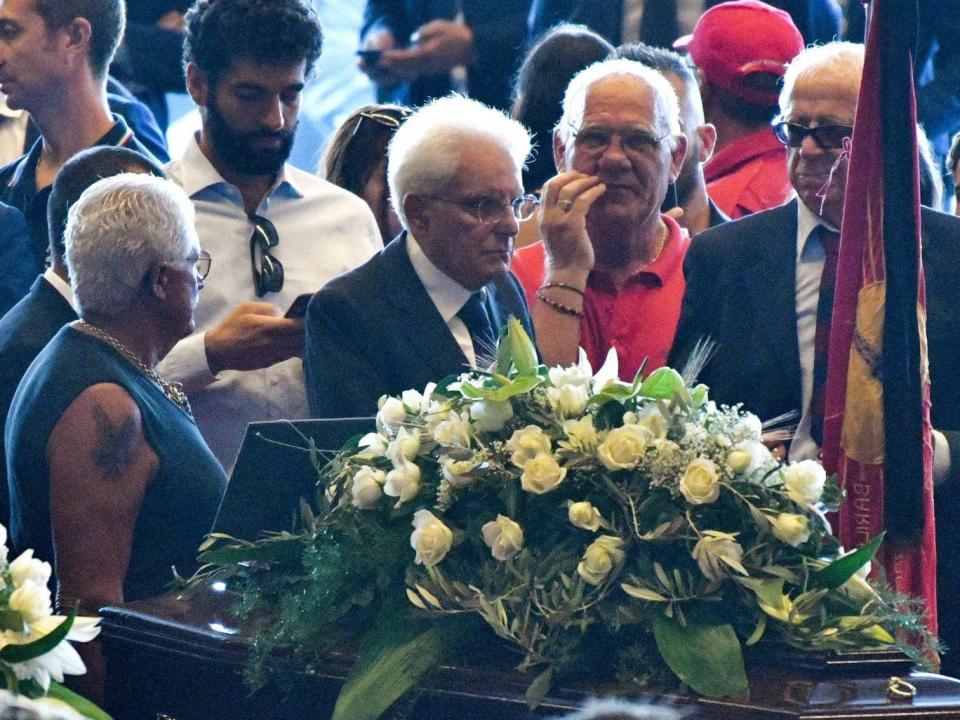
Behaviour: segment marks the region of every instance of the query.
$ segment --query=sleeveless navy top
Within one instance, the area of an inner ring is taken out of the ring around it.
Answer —
[[[11,539],[16,553],[33,547],[36,557],[55,564],[49,507],[49,470],[46,453],[49,436],[65,410],[86,388],[103,382],[122,386],[140,409],[144,438],[160,460],[157,471],[146,489],[134,531],[128,571],[124,581],[124,597],[126,601],[162,594],[173,579],[172,566],[184,575],[195,571],[198,547],[213,523],[226,483],[224,471],[205,443],[193,419],[166,396],[159,387],[109,345],[69,326],[63,327],[30,365],[13,399],[6,426],[8,479],[11,495]],[[99,520],[92,516],[88,521],[95,525]]]

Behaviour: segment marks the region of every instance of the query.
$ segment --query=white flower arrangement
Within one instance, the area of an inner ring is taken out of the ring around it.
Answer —
[[[48,583],[52,572],[50,564],[33,557],[33,550],[27,549],[12,561],[8,561],[7,530],[0,524],[0,672],[4,678],[6,692],[21,697],[17,702],[27,707],[32,699],[44,699],[49,694],[50,702],[31,706],[44,717],[65,704],[92,718],[107,718],[102,711],[60,685],[67,675],[83,675],[86,671],[84,663],[70,642],[86,642],[95,638],[100,631],[98,618],[80,617],[73,613],[66,617],[54,615]],[[72,716],[64,710],[63,717]]]
[[[584,356],[570,368],[543,368],[520,325],[512,320],[494,369],[449,378],[420,392],[381,400],[376,432],[349,446],[322,471],[317,510],[302,533],[206,550],[204,578],[237,576],[267,612],[272,588],[292,589],[328,610],[320,624],[358,616],[368,625],[396,628],[406,621],[394,601],[405,595],[417,615],[452,629],[446,637],[476,633],[457,624],[466,616],[479,616],[497,635],[522,651],[521,669],[540,668],[543,672],[530,688],[533,701],[545,692],[553,673],[591,672],[661,683],[673,674],[702,695],[743,697],[748,690],[742,649],[766,638],[804,650],[841,650],[897,646],[894,635],[902,629],[932,642],[920,621],[875,589],[862,573],[882,539],[844,556],[823,515],[841,501],[837,484],[815,463],[781,464],[761,442],[761,423],[754,415],[710,402],[706,386],[688,384],[677,371],[664,367],[629,384],[617,380],[615,354],[593,375]],[[288,642],[309,657],[288,604],[270,642]],[[364,704],[387,699],[348,697],[333,716],[338,720]],[[418,653],[437,653],[437,631],[425,631]],[[370,641],[371,652],[411,652],[409,645],[388,648]]]

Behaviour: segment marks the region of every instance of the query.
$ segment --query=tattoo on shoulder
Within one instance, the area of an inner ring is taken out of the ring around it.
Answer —
[[[100,406],[94,406],[93,415],[96,426],[97,442],[94,458],[96,464],[108,477],[115,478],[121,477],[132,462],[136,436],[137,426],[134,417],[127,417],[117,424]]]

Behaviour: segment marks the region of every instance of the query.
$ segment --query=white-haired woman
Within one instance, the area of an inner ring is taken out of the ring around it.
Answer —
[[[199,247],[190,200],[175,184],[149,175],[125,174],[104,179],[87,189],[70,211],[66,233],[67,260],[79,321],[64,327],[33,362],[14,396],[6,429],[14,547],[34,547],[37,556],[54,564],[59,606],[70,609],[77,603],[85,614],[95,614],[101,606],[160,594],[172,579],[171,566],[188,573],[194,568],[197,548],[212,524],[225,484],[224,472],[197,431],[184,393],[155,374],[153,368],[178,340],[191,332],[193,311],[211,260]]]

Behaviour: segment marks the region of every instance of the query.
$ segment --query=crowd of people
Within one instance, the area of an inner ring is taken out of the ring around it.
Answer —
[[[303,89],[321,52],[322,31],[306,0],[200,0],[138,17],[144,36],[182,46],[185,87],[200,110],[202,126],[181,157],[166,162],[136,97],[130,123],[113,99],[127,91],[108,72],[125,32],[124,0],[0,0],[0,86],[10,118],[28,113],[33,142],[15,136],[23,153],[0,171],[0,416],[4,421],[0,521],[9,524],[14,551],[31,547],[52,566],[57,602],[86,611],[163,592],[174,568],[187,575],[213,518],[248,423],[258,420],[373,416],[381,398],[491,361],[499,332],[511,315],[522,321],[548,365],[574,363],[582,347],[595,369],[615,347],[624,381],[667,364],[681,365],[703,337],[717,345],[700,375],[718,402],[741,403],[764,419],[795,413],[799,424],[783,450],[791,460],[817,458],[822,437],[824,368],[847,171],[844,143],[853,133],[864,58],[864,46],[813,33],[816,18],[840,22],[836,2],[803,16],[756,0],[709,3],[683,38],[679,3],[669,2],[673,49],[624,40],[623,33],[553,22],[574,19],[589,4],[534,2],[530,21],[552,18],[546,32],[529,43],[503,28],[525,28],[529,3],[451,3],[452,12],[428,17],[419,3],[369,0],[359,63],[384,90],[383,102],[356,109],[332,137],[316,175],[288,165]],[[941,635],[960,648],[960,578],[951,549],[951,525],[960,514],[960,386],[951,376],[960,363],[960,295],[952,276],[960,241],[960,218],[924,207],[922,221],[936,464]],[[940,170],[929,151],[921,167],[928,203],[936,208]],[[664,45],[662,28],[647,15],[641,36]],[[959,139],[945,165],[959,179]],[[139,67],[125,41],[122,68]],[[960,665],[948,652],[943,668],[956,673]]]

